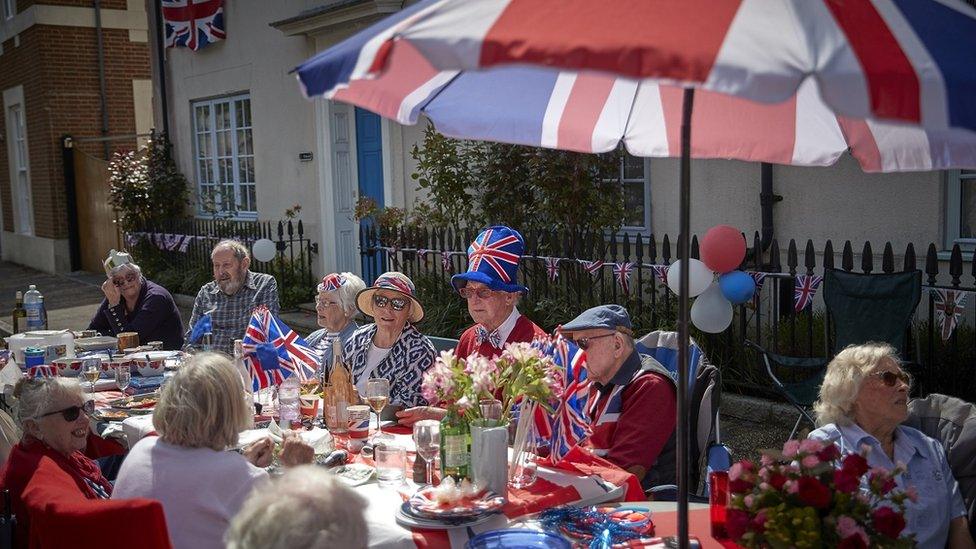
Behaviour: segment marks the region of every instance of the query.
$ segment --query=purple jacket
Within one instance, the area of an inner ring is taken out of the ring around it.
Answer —
[[[105,298],[90,322],[88,329],[97,330],[103,335],[115,336],[121,332],[138,332],[140,345],[152,341],[163,341],[163,350],[180,350],[184,342],[183,334],[184,330],[180,313],[170,293],[163,287],[145,278],[137,301],[131,313],[127,312],[123,299],[116,307],[109,307]]]

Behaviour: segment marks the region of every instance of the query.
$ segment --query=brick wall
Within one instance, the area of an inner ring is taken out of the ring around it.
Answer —
[[[14,49],[12,39],[3,44],[3,53],[0,57],[0,90],[23,85],[27,119],[35,234],[41,237],[63,239],[68,237],[67,212],[61,156],[61,135],[69,134],[76,137],[100,137],[102,124],[98,72],[96,31],[92,28],[33,26],[20,35],[20,45]],[[148,44],[130,42],[126,30],[103,29],[109,135],[135,134],[132,79],[150,79]],[[0,149],[0,196],[3,202],[4,230],[13,231],[12,201],[6,143]],[[84,143],[77,148],[98,157],[104,157],[101,143]],[[133,149],[135,142],[112,142],[112,150]],[[4,113],[0,113],[0,128],[5,128]]]
[[[22,11],[35,4],[58,5],[66,6],[87,7],[91,8],[94,7],[94,0],[17,0],[17,7],[18,11]],[[127,0],[101,0],[101,8],[106,9],[126,9]]]

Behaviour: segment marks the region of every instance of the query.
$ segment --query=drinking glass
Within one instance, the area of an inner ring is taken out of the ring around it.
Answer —
[[[376,439],[389,438],[382,431],[380,414],[387,404],[389,399],[390,387],[389,380],[384,378],[367,379],[366,390],[366,395],[367,401],[370,407],[376,414],[378,431],[375,437]]]
[[[90,389],[91,393],[95,393],[95,382],[99,379],[101,372],[101,360],[98,358],[86,358],[83,363],[83,374],[86,380],[88,380],[90,384]]]
[[[125,402],[129,402],[132,397],[124,393],[130,383],[131,377],[131,370],[129,364],[118,364],[115,370],[115,380],[119,390],[122,391],[125,398]]]
[[[404,481],[405,476],[406,454],[406,450],[399,446],[383,444],[377,444],[374,448],[374,460],[376,468],[378,481],[381,486],[400,486]]]
[[[415,423],[413,429],[413,439],[415,443],[417,456],[424,460],[426,469],[426,485],[432,485],[432,469],[433,461],[439,452],[440,444],[440,422],[436,420],[422,420]]]

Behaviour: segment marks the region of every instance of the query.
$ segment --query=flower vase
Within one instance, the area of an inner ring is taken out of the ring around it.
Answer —
[[[535,410],[537,403],[524,400],[520,406],[519,417],[517,422],[512,452],[512,461],[509,471],[509,485],[514,488],[526,488],[535,482],[537,474],[537,465],[535,459],[535,453],[537,441],[537,435],[534,420]]]
[[[478,419],[471,422],[470,426],[471,434],[471,466],[472,480],[480,487],[489,489],[499,495],[505,496],[507,492],[508,468],[508,425],[495,420]]]

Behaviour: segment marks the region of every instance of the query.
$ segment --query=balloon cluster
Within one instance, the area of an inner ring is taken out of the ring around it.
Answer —
[[[709,333],[721,333],[731,324],[733,313],[732,305],[745,303],[753,297],[756,287],[754,279],[746,273],[735,269],[742,263],[746,253],[746,242],[741,232],[736,228],[726,225],[719,225],[712,228],[705,234],[700,246],[701,260],[689,259],[689,297],[697,297],[690,310],[691,321],[701,331]],[[667,285],[675,294],[679,293],[680,259],[670,266],[667,273]],[[715,274],[719,275],[715,282]]]

